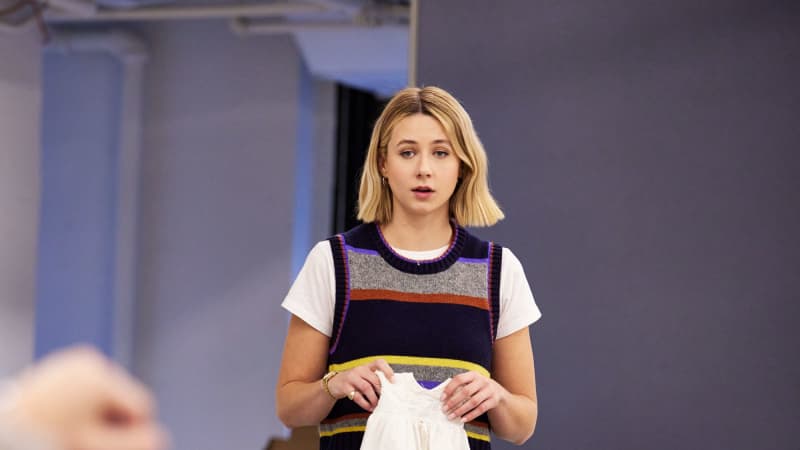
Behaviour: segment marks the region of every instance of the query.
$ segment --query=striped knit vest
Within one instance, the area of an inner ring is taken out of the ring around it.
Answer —
[[[473,236],[461,227],[456,227],[455,236],[447,251],[437,259],[419,262],[403,258],[391,249],[374,223],[360,225],[347,232],[329,239],[333,254],[336,283],[336,300],[328,360],[329,370],[343,371],[379,358],[384,358],[396,372],[412,372],[423,386],[430,388],[449,378],[465,371],[475,370],[489,377],[491,371],[492,351],[499,311],[499,288],[502,248]],[[350,400],[338,400],[320,428],[320,450],[359,450],[369,413]],[[484,415],[465,425],[471,450],[490,450],[488,415]]]

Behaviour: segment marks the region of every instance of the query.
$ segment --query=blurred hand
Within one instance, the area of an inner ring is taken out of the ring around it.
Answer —
[[[367,364],[362,365],[346,371],[341,372],[331,379],[328,384],[330,390],[333,396],[337,398],[345,398],[353,394],[352,400],[362,408],[368,411],[372,411],[377,406],[378,398],[381,388],[381,383],[374,370],[379,370],[383,372],[386,378],[391,382],[393,378],[393,371],[388,363],[383,359],[377,359]]]
[[[54,353],[23,373],[20,377],[10,419],[14,425],[31,430],[53,440],[59,447],[68,450],[160,450],[168,447],[166,434],[156,421],[154,402],[148,390],[119,367],[94,350],[88,347],[76,347]]]

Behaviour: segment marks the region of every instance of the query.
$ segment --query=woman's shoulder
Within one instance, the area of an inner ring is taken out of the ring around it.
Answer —
[[[502,258],[504,266],[516,268],[522,269],[522,264],[516,255],[512,251],[509,247],[502,246]]]
[[[306,257],[306,264],[310,264],[314,265],[327,262],[327,261],[331,256],[331,247],[330,243],[328,239],[324,240],[318,241],[309,251]]]
[[[485,239],[472,233],[464,227],[458,226],[458,232],[464,234],[464,248],[466,253],[475,254],[481,254],[486,255],[499,253],[501,250],[504,255],[506,250],[504,246],[496,241]]]
[[[341,233],[338,233],[325,240],[329,242],[343,241],[354,246],[359,247],[363,244],[372,243],[375,239],[376,231],[376,227],[374,223],[370,222],[371,223],[362,223],[353,227],[346,231]]]
[[[521,269],[522,265],[519,259],[509,247],[500,242],[492,240],[485,240],[469,232],[468,230],[461,228],[466,235],[467,246],[480,248],[482,252],[487,252],[491,251],[494,255],[500,256],[502,261],[502,265],[513,270]]]

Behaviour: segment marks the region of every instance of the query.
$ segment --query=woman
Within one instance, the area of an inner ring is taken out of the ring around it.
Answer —
[[[538,414],[533,358],[528,328],[540,315],[520,263],[509,250],[470,235],[463,226],[491,226],[504,216],[488,191],[486,155],[466,111],[448,92],[436,87],[402,89],[389,101],[374,127],[361,179],[357,214],[363,224],[314,246],[282,306],[292,313],[277,388],[277,411],[281,420],[290,428],[319,424],[322,449],[359,449],[367,418],[378,402],[382,387],[375,370],[381,370],[391,382],[395,372],[412,372],[418,382],[428,389],[450,378],[442,392],[441,406],[447,418],[463,422],[471,449],[490,449],[489,423],[494,435],[520,445],[532,435]]]

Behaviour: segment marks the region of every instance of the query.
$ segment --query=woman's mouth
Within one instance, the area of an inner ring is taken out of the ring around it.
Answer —
[[[430,197],[434,192],[434,190],[427,186],[419,186],[412,189],[416,198],[419,199],[426,199]]]

